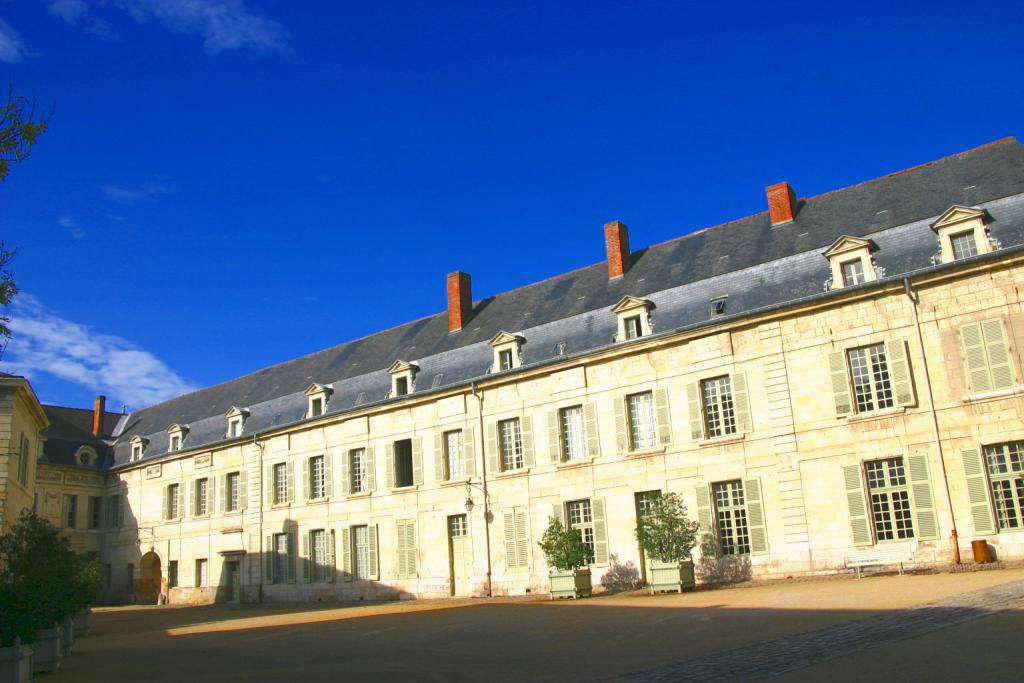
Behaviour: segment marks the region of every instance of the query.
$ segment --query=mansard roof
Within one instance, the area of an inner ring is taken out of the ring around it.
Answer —
[[[889,278],[930,266],[939,245],[929,225],[953,204],[987,208],[993,218],[991,233],[1007,249],[1024,243],[1024,146],[1009,138],[967,152],[822,195],[801,199],[794,221],[773,228],[767,211],[696,232],[684,227],[685,236],[633,252],[629,269],[623,277],[611,281],[603,262],[476,302],[468,323],[457,335],[449,334],[446,311],[262,370],[131,413],[121,429],[122,441],[116,448],[118,464],[128,461],[127,438],[134,434],[155,435],[171,422],[189,423],[192,448],[224,440],[224,414],[232,405],[248,405],[247,435],[301,421],[307,408],[303,391],[314,381],[331,383],[335,390],[327,415],[384,401],[390,389],[389,365],[397,358],[417,358],[417,394],[486,377],[494,361],[489,342],[499,330],[517,330],[529,342],[523,346],[523,369],[554,359],[611,345],[617,322],[609,309],[628,295],[652,300],[656,327],[659,332],[711,323],[708,302],[716,296],[729,295],[729,318],[823,293],[830,271],[822,252],[843,236],[872,239],[879,248],[875,257]],[[143,460],[164,454],[155,438]]]

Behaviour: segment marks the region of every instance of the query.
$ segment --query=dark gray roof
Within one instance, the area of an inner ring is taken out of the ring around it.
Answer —
[[[226,429],[224,415],[233,405],[250,409],[246,434],[302,420],[307,405],[303,392],[312,382],[334,385],[328,413],[383,400],[391,384],[386,369],[396,360],[417,361],[416,391],[444,387],[485,376],[491,364],[490,338],[500,330],[524,334],[523,365],[548,361],[562,352],[571,354],[610,345],[617,321],[609,311],[625,294],[653,300],[655,332],[708,322],[710,298],[728,294],[727,315],[731,316],[823,293],[830,270],[821,252],[843,235],[870,237],[879,245],[875,257],[888,277],[930,266],[939,244],[927,225],[953,204],[987,206],[993,218],[991,233],[1006,247],[1024,243],[1024,150],[1014,139],[1007,139],[951,157],[840,190],[800,200],[794,222],[772,228],[767,211],[637,251],[624,278],[609,282],[604,262],[474,303],[468,327],[449,335],[444,312],[246,375],[133,413],[124,422],[115,451],[117,464],[127,461],[127,439],[136,434],[148,437],[146,459],[166,454],[168,424],[188,424],[187,449],[223,440]]]
[[[94,449],[99,457],[96,466],[108,466],[112,463],[110,446],[102,437],[111,435],[122,416],[117,413],[105,412],[103,422],[103,435],[97,437],[92,434],[93,410],[49,405],[43,404],[42,408],[51,424],[43,432],[44,440],[42,462],[59,465],[80,466],[74,457],[80,446],[89,446]]]

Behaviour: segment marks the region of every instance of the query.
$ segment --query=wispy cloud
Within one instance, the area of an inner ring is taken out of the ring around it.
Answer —
[[[24,57],[28,55],[28,48],[16,30],[5,21],[0,18],[0,62],[12,63],[21,61]]]
[[[11,307],[13,337],[6,351],[5,371],[30,377],[45,374],[86,387],[95,392],[105,394],[117,401],[138,409],[194,390],[194,386],[171,370],[153,354],[118,336],[98,333],[87,326],[64,319],[30,295],[22,292],[15,299]]]
[[[178,188],[173,185],[159,180],[134,186],[111,184],[101,186],[102,192],[110,199],[126,204],[130,204],[153,199],[162,196],[176,193]]]
[[[57,223],[60,226],[68,229],[72,237],[76,239],[80,239],[86,236],[84,229],[79,226],[75,220],[67,216],[62,216],[58,218]]]
[[[94,11],[97,5],[112,6],[126,12],[138,23],[156,22],[173,33],[202,36],[206,52],[212,56],[228,50],[249,50],[266,53],[289,53],[288,31],[281,23],[251,13],[243,0],[108,0],[104,2],[87,2],[83,0],[50,0],[49,11],[67,23],[80,26],[98,35],[113,31],[109,23],[97,17]]]

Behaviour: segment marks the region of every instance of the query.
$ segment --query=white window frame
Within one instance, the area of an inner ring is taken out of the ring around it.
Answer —
[[[309,494],[308,497],[312,500],[321,500],[326,498],[327,487],[326,474],[326,455],[318,455],[309,457],[307,464],[307,482]],[[319,473],[319,482],[317,476],[315,464],[317,460],[320,464]]]
[[[225,415],[227,422],[226,438],[237,438],[243,435],[246,421],[250,413],[247,409],[236,407],[232,407]]]
[[[886,346],[884,342],[877,343],[849,348],[845,352],[850,390],[851,405],[855,414],[860,414],[892,409],[898,405]],[[867,363],[864,367],[867,373],[868,384],[858,384],[858,380],[855,374],[860,366],[859,362],[855,365],[855,354],[863,354]],[[872,350],[881,348],[881,358],[885,367],[876,372],[875,363],[873,359]],[[867,396],[871,406],[862,408],[858,386],[866,386],[868,391]]]
[[[658,447],[659,443],[658,429],[653,390],[633,393],[626,396],[626,412],[630,450],[645,450]],[[641,438],[645,431],[647,438]],[[642,406],[642,402],[646,402],[646,407]]]
[[[181,518],[182,514],[182,510],[180,510],[180,483],[175,482],[166,485],[165,495],[168,499],[167,514],[167,519],[172,520]]]
[[[876,280],[878,275],[873,256],[878,247],[873,241],[855,237],[843,235],[832,244],[823,254],[829,260],[831,273],[830,289],[839,289]],[[844,272],[844,266],[853,262],[859,262],[861,268],[863,280],[857,283],[847,283]]]
[[[137,435],[130,440],[131,449],[130,462],[136,462],[140,460],[144,457],[146,447],[149,440]]]
[[[973,232],[975,247],[978,255],[989,253],[995,250],[996,246],[990,238],[988,232],[987,225],[990,220],[988,213],[983,209],[957,205],[953,205],[936,220],[931,225],[932,230],[936,233],[940,244],[939,259],[941,263],[950,263],[955,261],[953,247],[953,238],[967,232]]]
[[[918,536],[911,493],[910,475],[907,461],[902,455],[866,461],[861,466],[866,485],[868,521],[876,543],[897,542],[914,540]],[[902,483],[891,484],[893,468],[887,464],[897,462]],[[872,487],[873,478],[870,473],[874,470],[882,473],[883,485]],[[891,528],[887,529],[881,528],[880,523],[883,517],[887,517]],[[903,513],[902,521],[908,526],[909,530],[899,528],[899,512]],[[900,502],[901,511],[897,511],[896,494],[903,494]],[[881,509],[884,500],[885,510]]]
[[[713,439],[734,436],[740,434],[732,381],[732,375],[727,373],[722,375],[701,379],[698,384],[703,432],[706,439]],[[722,390],[723,385],[728,389],[727,393]]]
[[[193,490],[193,509],[195,512],[195,516],[204,516],[210,513],[209,507],[210,479],[206,477],[195,479]]]
[[[324,385],[313,383],[305,392],[307,399],[307,406],[306,419],[314,419],[327,415],[329,398],[333,391],[331,385]]]
[[[502,331],[491,339],[489,343],[493,350],[493,360],[492,369],[493,373],[503,372],[518,368],[522,366],[521,347],[525,340],[523,336]],[[502,354],[507,354],[510,362],[507,368],[502,367]]]
[[[187,425],[173,424],[167,428],[168,438],[168,452],[177,452],[185,449],[185,440],[189,429]]]
[[[522,427],[520,418],[515,417],[509,419],[499,420],[496,425],[500,460],[500,471],[504,472],[525,469],[525,456],[523,450]],[[511,432],[510,436],[507,432]]]
[[[588,451],[585,410],[582,404],[560,407],[557,412],[561,460],[563,462],[576,462],[586,460],[588,456]],[[572,421],[568,420],[571,412],[573,416]]]
[[[615,341],[625,341],[648,336],[652,334],[651,310],[655,307],[649,300],[631,296],[624,296],[611,310],[618,317],[617,330]],[[639,335],[634,326],[638,317]]]
[[[391,389],[389,393],[389,398],[398,398],[411,395],[415,392],[415,375],[418,371],[418,365],[414,363],[399,360],[392,364],[389,369],[389,373],[391,377]],[[400,392],[399,389],[404,386],[405,391]]]
[[[446,481],[461,481],[466,479],[464,434],[462,429],[446,430],[442,435],[442,442],[444,462],[444,472]]]
[[[350,491],[354,494],[366,493],[369,489],[367,447],[351,448],[346,455],[349,460]],[[360,467],[355,467],[358,461]]]
[[[273,492],[272,505],[282,505],[288,503],[288,477],[289,475],[287,462],[279,462],[271,465],[272,487]]]
[[[225,483],[226,491],[224,492],[225,512],[236,512],[240,511],[241,497],[241,471],[229,472],[225,477]]]

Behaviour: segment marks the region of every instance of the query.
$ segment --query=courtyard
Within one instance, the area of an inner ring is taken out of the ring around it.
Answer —
[[[91,635],[77,641],[60,674],[40,678],[71,683],[116,680],[127,681],[363,681],[566,681],[589,680],[660,681],[724,679],[796,681],[856,681],[881,677],[951,681],[1019,679],[1019,635],[1024,624],[1024,568],[901,576],[835,577],[658,596],[631,593],[560,602],[536,598],[317,605],[98,608],[94,611]]]

